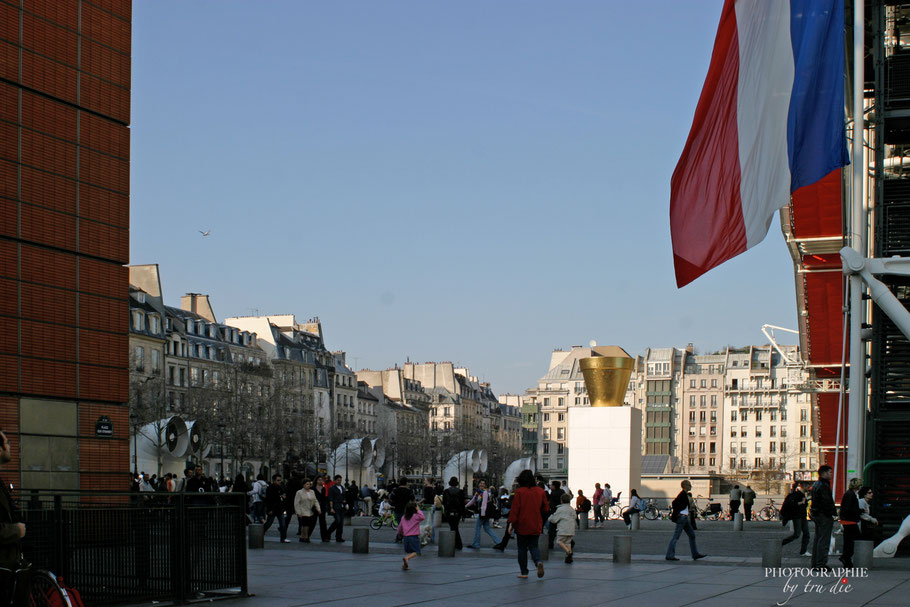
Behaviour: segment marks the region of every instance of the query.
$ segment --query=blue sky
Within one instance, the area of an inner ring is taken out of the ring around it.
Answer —
[[[254,313],[291,313],[322,318],[328,347],[347,350],[352,367],[385,368],[404,361],[449,360],[468,366],[499,393],[524,391],[546,372],[550,350],[595,340],[642,354],[645,348],[694,343],[702,352],[732,344],[763,343],[762,323],[797,327],[793,270],[776,218],[764,243],[679,290],[675,287],[668,219],[669,179],[684,144],[710,57],[722,0],[635,2],[598,1],[442,2],[410,1],[283,2],[158,0],[134,4],[132,103],[131,263],[160,263],[166,300],[176,306],[183,292],[209,293],[218,318]],[[196,230],[213,230],[205,239]]]

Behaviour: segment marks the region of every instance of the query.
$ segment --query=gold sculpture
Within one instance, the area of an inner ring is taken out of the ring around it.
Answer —
[[[592,347],[593,357],[580,359],[579,364],[583,375],[589,398],[592,407],[602,407],[623,406],[624,398],[634,366],[635,360],[619,346]]]

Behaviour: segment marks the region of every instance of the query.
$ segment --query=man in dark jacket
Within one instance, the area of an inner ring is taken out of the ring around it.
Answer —
[[[782,541],[783,546],[801,537],[800,556],[808,556],[809,531],[806,513],[807,507],[807,499],[801,487],[798,483],[794,483],[791,492],[785,499],[780,512],[781,523],[785,526],[788,521],[793,521],[793,533]]]
[[[561,486],[561,482],[557,480],[551,481],[551,490],[548,495],[549,515],[554,513],[561,503],[561,496],[565,493]],[[556,525],[547,523],[548,529],[548,543],[549,549],[553,550],[556,536]]]
[[[400,478],[397,486],[392,492],[390,496],[390,503],[394,510],[396,517],[399,521],[403,518],[405,509],[408,503],[412,501],[416,501],[414,494],[410,487],[406,478]]]
[[[327,533],[330,537],[333,531],[336,533],[336,542],[344,542],[343,535],[343,531],[345,511],[345,492],[341,475],[335,475],[334,482],[328,493],[329,514],[334,516],[334,520],[327,530]]]
[[[842,555],[839,559],[845,568],[853,568],[852,559],[855,547],[855,542],[860,536],[859,524],[861,511],[859,505],[857,493],[861,486],[861,480],[854,478],[849,481],[849,485],[841,500],[840,514],[839,518],[843,529],[843,550]]]
[[[464,493],[459,486],[458,478],[453,476],[449,482],[449,487],[444,490],[442,498],[446,521],[449,525],[451,530],[455,533],[455,548],[460,551],[463,548],[462,539],[459,532],[459,524],[464,514],[465,504],[465,498]]]
[[[811,489],[811,515],[815,529],[815,535],[813,545],[811,566],[815,568],[828,569],[827,564],[830,540],[836,511],[830,481],[832,474],[832,468],[826,465],[820,467],[818,471],[818,479]]]
[[[691,489],[691,484],[687,479],[681,482],[681,490],[672,503],[671,521],[676,522],[676,528],[667,549],[665,559],[669,561],[677,561],[679,560],[675,555],[676,544],[683,531],[688,535],[690,546],[690,550],[693,560],[697,560],[705,557],[707,555],[699,553],[696,544],[695,534],[690,521],[689,503],[689,492]]]
[[[287,536],[288,521],[285,512],[286,497],[281,482],[282,479],[280,474],[274,474],[272,477],[272,482],[266,490],[266,498],[265,500],[267,516],[264,526],[264,533],[268,530],[276,518],[277,518],[279,529],[281,543],[289,543]]]

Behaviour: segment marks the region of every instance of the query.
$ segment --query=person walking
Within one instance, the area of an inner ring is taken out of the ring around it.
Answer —
[[[629,509],[622,513],[623,519],[628,529],[631,530],[631,517],[633,514],[642,512],[644,508],[643,502],[639,496],[636,489],[632,489],[630,495],[630,504]]]
[[[610,508],[612,505],[613,500],[613,496],[611,487],[609,483],[604,483],[604,491],[602,501],[602,517],[605,519],[609,519],[610,515]]]
[[[360,498],[364,505],[364,511],[367,516],[373,516],[373,492],[368,484],[363,484],[360,489]]]
[[[739,485],[735,484],[731,490],[729,496],[729,505],[730,509],[731,517],[738,513],[741,503],[742,491]]]
[[[793,521],[793,533],[782,541],[782,545],[786,545],[791,542],[801,537],[800,556],[808,556],[809,533],[808,522],[806,514],[807,506],[807,499],[799,483],[793,483],[791,492],[785,499],[780,511],[780,518],[783,526],[789,521]]]
[[[463,545],[459,530],[459,524],[464,515],[465,509],[465,497],[463,492],[459,485],[458,477],[452,476],[449,481],[449,486],[444,490],[442,498],[446,521],[455,535],[455,549],[461,550]]]
[[[334,520],[327,530],[327,534],[330,538],[334,530],[336,537],[336,542],[340,543],[344,542],[343,535],[344,520],[346,503],[345,496],[345,490],[342,481],[341,475],[336,475],[334,479],[334,484],[329,490],[327,498],[328,500],[329,514],[334,516]]]
[[[279,528],[280,540],[283,543],[288,543],[287,534],[287,520],[285,516],[285,497],[283,489],[281,485],[281,477],[278,473],[272,476],[272,482],[268,487],[266,491],[265,505],[267,516],[264,526],[263,533],[267,532],[273,522],[277,519]]]
[[[402,570],[410,570],[409,561],[417,556],[421,555],[420,532],[420,524],[425,518],[423,514],[418,507],[416,502],[412,501],[406,505],[403,517],[401,519],[397,531],[402,538],[403,547],[406,555],[403,559]]]
[[[320,529],[320,538],[323,543],[330,542],[330,537],[328,533],[327,514],[329,510],[328,495],[327,489],[324,484],[324,476],[320,475],[316,477],[314,485],[314,493],[318,503],[318,522]]]
[[[862,482],[857,477],[849,480],[848,488],[842,497],[841,502],[839,519],[843,529],[843,548],[842,555],[838,558],[845,568],[853,568],[852,559],[855,548],[855,542],[860,536],[859,523],[861,519],[861,512],[857,494]]]
[[[811,488],[811,503],[810,512],[815,529],[812,552],[811,568],[828,569],[827,562],[834,518],[837,513],[833,498],[830,480],[832,476],[832,467],[823,464],[818,470],[818,479]]]
[[[681,482],[681,491],[672,502],[672,509],[670,520],[676,523],[676,527],[673,535],[667,548],[665,559],[669,561],[676,561],[680,560],[675,556],[676,543],[684,530],[689,539],[690,549],[693,560],[699,560],[707,555],[698,552],[696,542],[695,533],[690,522],[689,501],[689,493],[691,489],[691,484],[687,479]]]
[[[294,512],[298,518],[299,528],[299,541],[305,543],[310,543],[310,537],[315,527],[317,518],[321,511],[319,502],[313,489],[313,483],[308,479],[304,479],[302,488],[297,491],[294,498]]]
[[[547,497],[549,508],[548,516],[554,513],[561,503],[561,497],[564,493],[559,480],[553,480],[550,485],[551,489]],[[547,524],[548,533],[548,545],[549,549],[553,549],[557,531],[556,526]]]
[[[874,496],[873,490],[867,486],[862,486],[858,492],[861,523],[860,528],[862,540],[874,540],[874,534],[873,528],[878,525],[878,520],[871,515],[871,501]]]
[[[571,497],[568,493],[561,496],[561,505],[557,508],[556,512],[548,517],[548,522],[552,525],[557,525],[557,544],[566,552],[565,563],[573,563],[572,555],[575,543],[574,539],[576,532],[576,523],[577,511],[571,507]]]
[[[254,523],[262,524],[265,520],[265,499],[268,487],[264,474],[260,473],[249,492],[252,503],[252,516]],[[182,486],[178,486],[178,491],[182,491],[185,486],[185,480]]]
[[[751,521],[752,517],[752,509],[756,495],[756,494],[747,483],[742,492],[742,503],[744,508],[746,521]]]
[[[545,518],[549,516],[549,505],[545,491],[535,485],[534,474],[529,470],[523,470],[517,477],[518,487],[512,500],[508,521],[507,532],[516,534],[517,538],[518,554],[517,558],[520,570],[519,578],[528,579],[528,551],[537,569],[537,577],[544,577],[543,563],[540,559],[539,540]]]
[[[475,524],[474,536],[472,544],[469,547],[473,549],[479,549],[481,540],[481,530],[487,533],[493,541],[494,546],[500,544],[502,540],[490,527],[490,516],[493,507],[491,493],[487,490],[485,481],[481,480],[478,484],[478,488],[471,500],[466,505],[466,509],[475,504],[479,505],[478,514]]]
[[[592,496],[593,509],[594,513],[594,521],[593,528],[602,527],[604,522],[604,519],[602,509],[604,492],[600,483],[595,483],[595,490]]]

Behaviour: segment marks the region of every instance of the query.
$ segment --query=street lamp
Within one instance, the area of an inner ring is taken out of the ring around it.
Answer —
[[[220,421],[216,424],[220,432],[220,460],[221,474],[222,478],[225,478],[224,457],[224,433],[225,425],[223,421]]]
[[[395,480],[395,468],[396,450],[397,442],[393,439],[390,443],[389,448],[390,446],[390,451],[392,456],[390,469],[391,468],[390,474],[391,480]]]
[[[287,469],[287,476],[289,477],[291,473],[291,464],[292,466],[291,457],[292,453],[291,449],[292,445],[292,438],[294,431],[292,427],[288,427],[286,431],[288,438],[288,444]]]
[[[349,478],[348,477],[348,462],[349,438],[346,434],[344,437],[344,444],[345,450],[344,448],[345,458],[345,477],[344,482],[348,482]]]
[[[129,417],[134,429],[134,441],[133,450],[134,474],[138,474],[138,449],[137,445],[138,429],[138,415],[134,412],[130,412]]]

